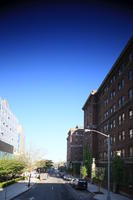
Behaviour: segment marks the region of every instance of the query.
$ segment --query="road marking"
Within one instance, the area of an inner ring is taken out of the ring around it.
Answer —
[[[30,200],[34,200],[36,198],[32,197],[30,198],[28,199]]]
[[[52,189],[53,191],[53,187],[52,185]]]

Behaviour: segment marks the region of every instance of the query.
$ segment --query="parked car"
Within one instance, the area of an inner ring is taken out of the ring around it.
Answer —
[[[71,181],[71,175],[64,175],[63,178],[64,180]]]
[[[71,179],[71,184],[73,188],[74,186],[74,184],[77,178],[72,177],[74,178]]]
[[[83,179],[79,178],[80,179],[75,179],[73,182],[73,187],[76,189],[85,189],[86,191],[87,187],[87,181]]]

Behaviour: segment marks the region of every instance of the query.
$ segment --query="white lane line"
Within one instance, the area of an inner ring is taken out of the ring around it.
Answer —
[[[28,199],[30,200],[34,200],[36,198],[32,197],[30,198]]]

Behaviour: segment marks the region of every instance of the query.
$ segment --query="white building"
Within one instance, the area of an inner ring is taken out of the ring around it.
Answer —
[[[2,152],[6,152],[8,153],[19,154],[20,149],[18,148],[20,143],[18,131],[19,124],[18,120],[15,116],[11,111],[8,104],[7,100],[2,100],[0,97],[0,143],[0,150],[2,155]],[[12,149],[14,150],[11,150]]]

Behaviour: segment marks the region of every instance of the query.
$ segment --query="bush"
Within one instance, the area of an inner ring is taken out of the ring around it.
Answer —
[[[21,177],[11,180],[0,183],[0,188],[3,188],[10,185],[15,183],[23,179],[23,177]]]
[[[86,178],[87,174],[87,170],[86,166],[82,166],[81,171],[82,177],[83,179]]]

